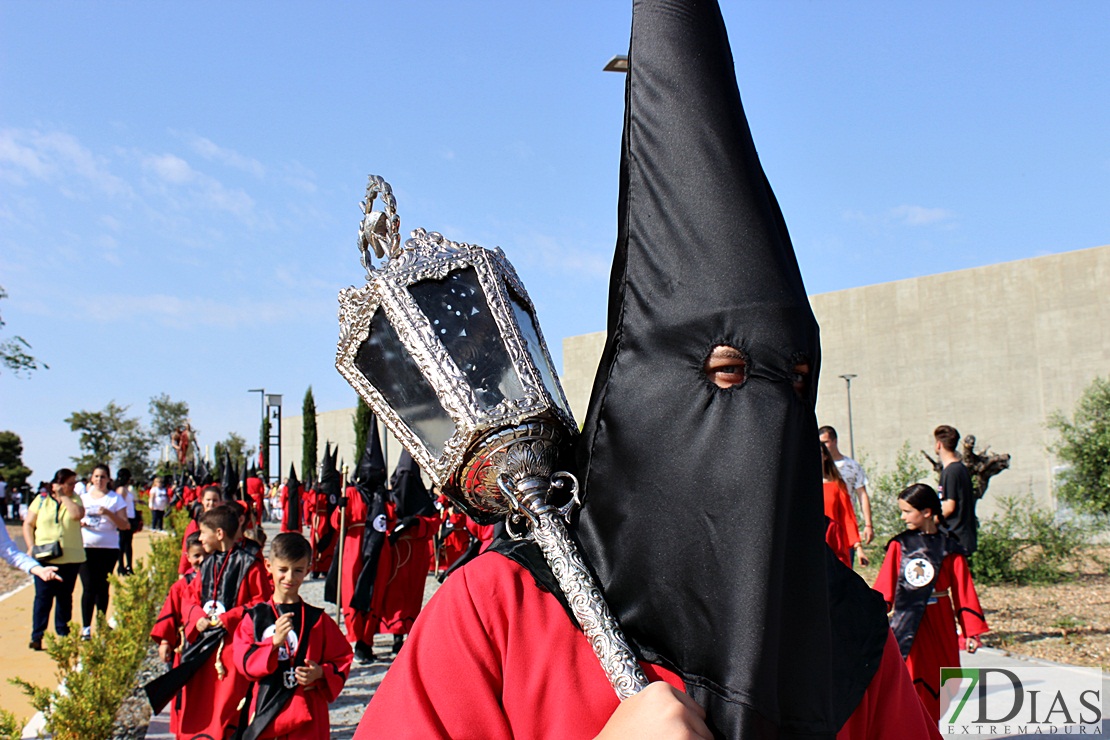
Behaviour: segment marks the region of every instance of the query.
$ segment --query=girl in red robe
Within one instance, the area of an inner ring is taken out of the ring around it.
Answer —
[[[842,550],[834,550],[838,558],[851,566],[851,556],[853,549],[859,555],[861,565],[867,565],[869,561],[864,555],[855,514],[845,483],[825,444],[820,442],[822,461],[824,508],[825,516],[837,524],[840,531]]]
[[[196,518],[191,519],[185,530],[182,541],[182,551],[179,563],[178,575],[185,575],[193,566],[189,563],[188,548],[189,537],[199,531],[198,519],[200,515],[218,505],[221,501],[220,489],[215,486],[208,486],[203,491],[201,498],[201,511],[197,513]]]
[[[953,537],[938,528],[937,519],[943,522],[939,498],[932,487],[917,483],[901,492],[898,501],[907,530],[888,542],[886,555],[874,587],[894,610],[890,621],[918,695],[935,723],[940,721],[940,668],[960,666],[956,622],[967,641],[967,652],[974,653],[979,646],[979,636],[988,630],[969,570],[965,551]]]

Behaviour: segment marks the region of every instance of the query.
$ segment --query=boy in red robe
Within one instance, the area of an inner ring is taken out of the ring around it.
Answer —
[[[190,568],[183,576],[172,584],[167,597],[152,628],[151,637],[158,646],[159,658],[166,663],[171,663],[174,668],[179,664],[182,646],[181,639],[184,623],[184,607],[185,595],[207,555],[201,542],[199,532],[195,532],[186,537],[186,547]],[[180,723],[180,713],[182,704],[178,695],[171,706],[169,727],[171,732],[176,733]]]
[[[299,533],[282,533],[274,538],[266,565],[273,583],[273,598],[247,609],[235,633],[233,651],[238,671],[252,683],[240,719],[241,739],[280,738],[284,740],[327,740],[330,736],[328,705],[336,699],[345,684],[352,660],[352,649],[333,620],[322,609],[306,604],[299,595],[299,589],[308,573],[311,550],[310,544]]]
[[[207,735],[213,738],[224,738],[226,728],[235,723],[238,704],[246,693],[247,681],[234,667],[231,638],[246,608],[271,596],[272,586],[257,546],[236,544],[240,512],[235,508],[220,505],[202,514],[200,518],[200,540],[209,556],[184,596],[185,638],[189,646],[181,655],[180,665],[145,686],[153,709],[158,712],[181,689],[183,705],[177,736],[183,740]]]
[[[250,499],[253,505],[253,522],[260,523],[264,521],[265,507],[265,485],[261,478],[256,474],[250,474],[246,480],[246,492]]]
[[[338,447],[333,454],[330,444],[326,446],[320,480],[313,487],[313,493],[310,526],[310,541],[313,549],[311,567],[311,571],[314,577],[325,576],[331,567],[338,538],[338,530],[331,525],[331,515],[338,503],[342,490],[342,483],[337,466]]]

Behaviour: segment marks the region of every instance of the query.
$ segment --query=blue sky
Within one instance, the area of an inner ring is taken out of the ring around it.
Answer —
[[[43,478],[77,454],[77,439],[62,420],[75,409],[99,409],[112,399],[144,414],[149,397],[162,392],[189,402],[203,445],[236,431],[253,440],[259,428],[257,386],[286,395],[286,413],[295,414],[310,383],[321,410],[351,406],[355,395],[334,370],[337,290],[362,281],[355,240],[367,172],[382,174],[394,184],[404,231],[423,225],[455,239],[505,248],[532,294],[553,351],[565,336],[602,329],[615,224],[624,76],[600,71],[610,56],[628,49],[630,2],[517,2],[184,3],[92,2],[0,3],[0,282],[11,296],[0,304],[6,335],[21,333],[50,367],[27,380],[0,374],[0,427],[23,435],[26,461]],[[1110,4],[1104,2],[1032,3],[727,2],[723,4],[749,120],[766,170],[784,211],[811,294],[1110,243]]]

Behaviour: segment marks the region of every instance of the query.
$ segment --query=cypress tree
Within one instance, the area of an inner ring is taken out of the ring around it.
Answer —
[[[353,423],[355,435],[355,453],[354,457],[356,464],[361,460],[362,454],[370,437],[371,425],[374,421],[374,416],[369,407],[361,397],[358,397]]]
[[[305,395],[302,408],[303,424],[302,471],[302,476],[309,476],[311,480],[316,480],[317,448],[317,432],[315,404],[311,386],[309,386]]]

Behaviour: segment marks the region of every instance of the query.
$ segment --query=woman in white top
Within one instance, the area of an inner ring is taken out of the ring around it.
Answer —
[[[127,516],[127,504],[119,495],[109,489],[110,471],[106,464],[95,466],[85,494],[81,497],[85,510],[85,516],[81,521],[86,560],[80,571],[82,587],[82,639],[90,637],[94,610],[106,612],[109,601],[109,590],[108,577],[119,558],[119,531],[129,529],[130,525]]]

